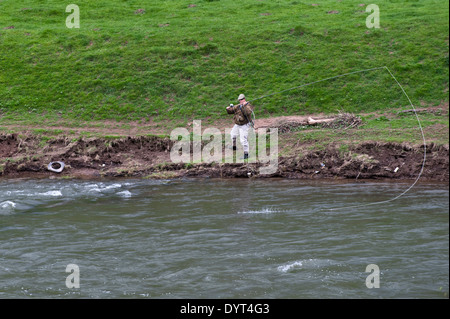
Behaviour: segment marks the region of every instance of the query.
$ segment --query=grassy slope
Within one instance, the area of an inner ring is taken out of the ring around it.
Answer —
[[[58,1],[22,1],[0,0],[0,107],[4,121],[40,117],[90,120],[95,119],[138,120],[152,117],[160,120],[213,118],[226,117],[223,106],[233,101],[241,91],[251,99],[296,86],[352,71],[384,66],[388,66],[408,93],[413,102],[431,106],[448,100],[448,8],[448,2],[436,0],[410,1],[377,1],[381,14],[381,29],[367,29],[364,23],[368,14],[358,1],[311,1],[226,0],[214,1],[196,0],[142,1],[128,0],[100,1],[77,1],[81,11],[81,29],[68,29],[65,25],[65,4]],[[339,110],[360,113],[407,107],[408,101],[384,69],[323,82],[256,101],[259,117],[320,112],[333,113]],[[146,9],[144,14],[136,14],[136,9]]]
[[[35,127],[30,132],[41,136],[43,143],[58,135],[81,136],[125,135],[128,127],[137,127],[128,121],[136,120],[143,126],[135,133],[144,135],[148,128],[157,126],[162,132],[195,119],[209,119],[208,125],[214,125],[214,119],[228,118],[222,107],[235,99],[238,93],[245,92],[250,99],[304,84],[353,71],[388,66],[403,86],[417,107],[433,106],[448,101],[448,3],[441,1],[378,1],[381,13],[381,29],[367,29],[365,25],[367,14],[359,2],[319,1],[315,2],[254,0],[236,1],[77,1],[81,11],[81,29],[66,29],[65,5],[55,1],[20,1],[0,0],[0,125],[10,125],[0,130],[9,132],[22,131],[24,126]],[[386,70],[376,70],[322,82],[255,101],[258,117],[298,114],[349,112],[363,114],[364,127],[353,130],[333,130],[309,129],[291,133],[282,140],[283,149],[289,150],[300,141],[314,149],[323,148],[330,143],[348,144],[368,140],[421,143],[422,139],[414,113],[397,115],[398,110],[409,108],[409,103]],[[448,145],[448,113],[442,114],[420,114],[427,141]],[[120,133],[109,130],[113,125],[94,120],[119,120]]]

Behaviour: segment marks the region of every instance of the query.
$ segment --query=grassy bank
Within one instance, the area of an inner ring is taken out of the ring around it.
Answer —
[[[47,124],[79,127],[93,121],[135,121],[135,125],[172,122],[184,124],[194,119],[227,119],[223,106],[234,101],[239,93],[245,92],[250,100],[304,84],[353,71],[388,66],[415,104],[430,108],[448,102],[448,18],[449,4],[444,1],[377,1],[380,8],[380,29],[368,29],[365,24],[368,14],[359,1],[270,1],[266,0],[174,1],[76,1],[80,8],[80,29],[66,28],[66,4],[59,1],[12,1],[2,0],[0,6],[0,124]],[[410,107],[408,101],[387,71],[382,69],[345,76],[254,101],[258,117],[300,114],[348,112],[360,113],[379,112]]]

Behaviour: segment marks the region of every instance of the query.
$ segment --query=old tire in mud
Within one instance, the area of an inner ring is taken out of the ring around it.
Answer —
[[[54,162],[52,162],[48,164],[48,170],[54,172],[58,173],[62,172],[65,166],[66,165],[62,162],[58,161]]]

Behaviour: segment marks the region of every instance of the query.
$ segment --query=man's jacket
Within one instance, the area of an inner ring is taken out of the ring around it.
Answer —
[[[254,108],[248,103],[250,102],[246,102],[246,104],[242,105],[239,104],[232,107],[227,108],[227,113],[230,114],[234,114],[233,121],[234,119],[235,124],[240,125],[244,125],[248,123],[251,118],[251,112],[247,114],[247,116],[246,117],[243,111],[246,109],[252,110]]]

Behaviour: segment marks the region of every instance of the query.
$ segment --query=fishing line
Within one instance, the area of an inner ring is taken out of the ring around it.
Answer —
[[[319,80],[301,85],[283,90],[278,92],[272,93],[250,100],[249,102],[255,101],[275,95],[308,86],[314,84],[338,78],[354,74],[384,69],[387,70],[390,75],[394,80],[400,88],[407,99],[413,110],[415,115],[422,135],[424,152],[423,160],[420,171],[417,177],[413,183],[404,191],[400,194],[390,199],[386,200],[363,204],[327,209],[328,210],[332,211],[344,209],[365,207],[366,206],[382,204],[388,203],[398,199],[403,196],[408,192],[416,185],[420,178],[424,170],[426,159],[426,141],[424,133],[419,117],[415,108],[411,100],[406,92],[402,86],[392,73],[386,65],[382,67],[373,68],[350,72],[343,74]]]
[[[385,68],[387,67],[376,67],[378,68],[374,68],[356,71],[343,74],[323,79],[308,83],[298,86],[287,89],[277,92],[269,94],[250,100],[249,102],[251,102],[262,99],[268,97],[278,94],[308,86],[314,84],[326,81],[337,78],[342,77],[353,74],[361,73]]]
[[[402,91],[407,98],[413,110],[417,120],[422,135],[424,151],[423,155],[423,159],[420,171],[417,177],[413,183],[404,191],[400,194],[392,198],[387,200],[370,203],[359,205],[355,205],[337,208],[328,209],[332,211],[343,209],[352,208],[358,208],[373,205],[383,204],[391,202],[398,199],[403,196],[413,188],[419,180],[424,170],[426,159],[426,141],[422,126],[416,110],[405,90],[392,73],[386,65],[384,67],[395,81]]]

